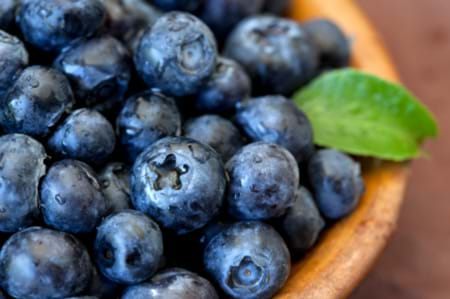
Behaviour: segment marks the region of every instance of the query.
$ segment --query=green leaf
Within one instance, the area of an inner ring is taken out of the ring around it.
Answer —
[[[438,132],[437,125],[431,113],[414,96],[401,86],[353,69],[344,69],[324,74],[293,96],[296,103],[309,117],[313,126],[315,137],[315,142],[319,145],[335,148],[356,155],[371,156],[389,160],[401,161],[416,157],[421,154],[420,144],[427,138],[437,136]]]

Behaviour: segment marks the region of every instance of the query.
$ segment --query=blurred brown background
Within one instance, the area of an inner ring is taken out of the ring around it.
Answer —
[[[373,270],[350,299],[420,299],[450,299],[450,0],[355,0],[361,5],[380,33],[395,62],[404,84],[428,105],[437,117],[440,127],[440,138],[427,144],[427,148],[432,157],[430,160],[418,160],[413,163],[413,171],[409,183],[398,229],[391,242]]]

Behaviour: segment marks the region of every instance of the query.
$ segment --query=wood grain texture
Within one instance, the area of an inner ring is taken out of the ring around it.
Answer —
[[[344,298],[350,294],[365,276],[384,248],[395,227],[403,197],[408,174],[409,164],[404,164],[387,162],[371,159],[363,160],[364,177],[366,184],[366,192],[357,210],[348,217],[337,223],[323,235],[316,247],[300,262],[293,266],[291,277],[284,288],[275,298],[280,299],[292,299],[296,298],[309,299],[331,299]],[[298,20],[305,20],[317,17],[325,17],[335,20],[353,40],[353,66],[362,70],[375,74],[392,81],[398,81],[398,76],[377,34],[358,7],[350,0],[295,0],[291,9],[291,17]]]

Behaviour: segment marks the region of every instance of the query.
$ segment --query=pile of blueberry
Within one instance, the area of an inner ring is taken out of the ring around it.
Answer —
[[[289,1],[264,0],[0,0],[0,205],[0,298],[42,299],[83,298],[163,299],[270,298],[283,286],[289,276],[291,260],[299,258],[313,246],[322,230],[354,209],[364,189],[359,164],[342,152],[314,147],[312,129],[308,118],[288,97],[323,71],[349,65],[350,43],[335,24],[326,20],[316,20],[303,24],[281,17]]]

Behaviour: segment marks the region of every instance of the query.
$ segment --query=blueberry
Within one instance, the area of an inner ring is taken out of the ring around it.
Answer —
[[[74,160],[63,160],[52,165],[42,182],[40,191],[41,199],[41,210],[45,223],[50,226],[59,230],[74,233],[83,233],[92,232],[100,222],[106,211],[106,202],[96,175],[88,165],[82,162]]]
[[[262,220],[280,216],[286,212],[287,208],[291,206],[293,202],[295,194],[299,184],[299,172],[297,164],[294,157],[286,150],[278,145],[261,142],[257,142],[244,147],[229,160],[226,166],[230,179],[228,187],[227,198],[229,213],[236,218],[247,220]]]
[[[236,116],[236,122],[243,130],[250,139],[254,141],[264,141],[278,144],[288,149],[294,156],[298,162],[305,162],[314,153],[313,132],[311,123],[305,114],[295,106],[293,102],[281,96],[267,96],[259,98],[255,98],[248,101],[239,106]]]
[[[0,273],[0,284],[9,295],[15,298],[28,299],[39,299],[44,298],[53,299],[73,296],[81,292],[87,287],[92,271],[92,265],[87,250],[77,239],[68,234],[38,227],[33,227],[15,234],[9,239],[0,252],[0,269],[4,269]]]
[[[252,0],[248,1],[234,0],[204,0],[204,3],[199,14],[200,18],[210,27],[220,41],[224,40],[230,32],[239,22],[245,18],[256,14],[262,11],[265,0]]]
[[[309,35],[318,50],[320,65],[320,69],[325,70],[349,66],[350,63],[351,49],[350,41],[336,24],[331,21],[324,19],[317,19],[304,23],[304,29]]]
[[[239,222],[225,229],[213,238],[205,249],[204,258],[204,264],[206,269],[209,273],[227,294],[234,298],[257,299],[262,299],[271,298],[284,284],[289,276],[290,268],[290,257],[289,252],[283,240],[277,232],[269,225],[259,222]]]
[[[263,15],[248,18],[239,23],[226,42],[224,55],[236,60],[243,65],[252,78],[254,87],[260,88],[255,92],[265,94],[278,94],[289,95],[310,80],[315,73],[318,65],[318,56],[315,48],[302,27],[294,21],[273,16]]]
[[[182,137],[167,137],[155,143],[138,157],[133,167],[131,180],[132,192],[132,202],[137,209],[146,213],[154,218],[165,228],[171,229],[179,234],[187,233],[203,226],[217,214],[222,206],[226,182],[225,177],[225,170],[218,154],[211,148],[191,139]]]
[[[17,5],[18,0],[3,0],[1,1],[0,2],[0,29],[4,29],[4,30],[8,29],[12,26],[14,22],[15,12]]]
[[[212,74],[215,68],[217,56],[217,47],[213,34],[206,25],[194,16],[187,13],[177,12],[164,14],[153,26],[153,27],[145,32],[142,37],[135,54],[135,65],[138,72],[144,81],[151,87],[159,88],[165,94],[176,96],[184,96],[193,94],[199,91],[203,84]]]
[[[338,219],[345,216],[355,209],[364,191],[364,182],[361,173],[360,165],[347,155],[332,149],[319,150],[310,160],[308,168],[310,181],[314,191],[317,204],[322,214],[329,219]]]
[[[237,104],[251,95],[251,81],[245,70],[236,62],[230,59],[224,58],[218,58],[215,71],[195,97],[195,107],[197,111],[209,113],[224,114],[229,114],[234,113]]]
[[[134,161],[139,154],[149,146],[161,138],[169,136],[179,136],[181,132],[181,115],[173,99],[167,97],[156,91],[148,91],[133,96],[127,100],[118,117],[116,126],[117,134],[129,160]]]
[[[112,153],[115,147],[115,135],[113,127],[103,115],[94,110],[84,108],[72,112],[50,137],[48,141],[48,149],[59,157],[76,159],[84,161],[88,163],[99,164],[104,162]]]
[[[102,25],[105,18],[105,9],[99,0],[48,0],[44,1],[40,0],[27,0],[22,2],[19,12],[19,26],[24,36],[25,40],[34,46],[45,51],[57,51],[61,49],[77,38],[90,36],[97,32]]]
[[[71,81],[74,87],[74,91],[77,98],[83,101],[86,106],[95,106],[99,111],[104,111],[116,106],[123,99],[124,95],[128,88],[131,74],[131,58],[127,49],[116,39],[110,36],[104,36],[91,39],[81,39],[71,45],[63,50],[53,63],[55,67],[63,72]]]
[[[4,31],[0,30],[0,93],[0,97],[3,97],[5,93],[25,66],[27,66],[29,61],[29,57],[28,53],[23,44],[19,39],[11,35]],[[0,4],[0,10],[2,5]]]
[[[98,266],[102,273],[108,278],[116,282],[126,284],[136,284],[148,279],[155,273],[160,265],[163,254],[163,242],[161,232],[157,224],[144,214],[140,212],[131,210],[126,210],[110,216],[106,218],[98,229],[95,244],[95,258]]]
[[[9,88],[4,97],[0,97],[0,124],[4,131],[11,133],[22,133],[38,137],[42,137],[48,134],[49,132],[61,118],[65,112],[69,112],[74,103],[74,99],[70,85],[66,77],[58,71],[53,69],[41,66],[32,66],[25,69],[20,75],[15,83]]]
[[[166,11],[178,10],[183,11],[193,12],[197,10],[203,2],[205,0],[152,0],[152,3],[156,6]]]
[[[145,299],[149,298],[156,299],[219,299],[218,295],[211,283],[202,277],[192,272],[178,268],[170,268],[159,273],[148,282],[129,287],[123,294],[122,299]]]
[[[264,9],[265,12],[277,15],[283,15],[287,10],[291,1],[292,0],[265,0],[265,4]]]
[[[44,162],[47,157],[43,146],[38,142],[28,136],[17,134],[0,136],[0,232],[15,232],[33,224],[39,215],[39,193],[38,189],[40,178],[45,175],[46,168]]]
[[[290,250],[292,256],[298,257],[303,254],[315,244],[319,236],[325,225],[325,223],[319,212],[317,207],[311,194],[306,188],[301,187],[296,194],[294,203],[280,219],[277,219],[277,226],[287,245]]]
[[[244,144],[239,131],[232,122],[222,117],[215,115],[204,115],[189,121],[184,125],[185,136],[196,140],[204,144],[211,146],[222,158],[224,162],[228,161]]]
[[[121,292],[121,289],[119,285],[106,278],[105,276],[98,271],[96,267],[93,267],[93,271],[90,282],[85,292],[87,295],[92,296],[99,299],[106,299],[117,298],[117,294]]]
[[[116,163],[110,163],[103,168],[98,177],[100,181],[107,205],[108,214],[119,212],[126,209],[130,208],[131,204],[130,177],[130,169],[123,164],[115,162]]]

